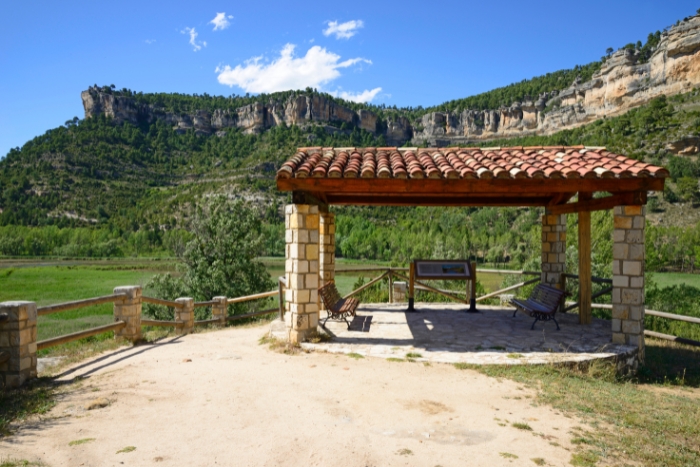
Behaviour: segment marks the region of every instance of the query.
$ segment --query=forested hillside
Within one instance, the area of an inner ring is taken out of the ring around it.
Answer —
[[[264,255],[283,254],[282,206],[290,200],[275,189],[274,177],[277,167],[300,146],[371,146],[384,144],[373,135],[357,128],[343,132],[330,131],[324,126],[278,126],[257,136],[231,130],[220,136],[196,136],[193,131],[179,132],[159,121],[140,126],[125,123],[117,125],[103,117],[71,121],[38,137],[0,161],[0,255],[118,256],[133,255],[168,255],[179,252],[188,237],[188,224],[195,204],[204,202],[211,193],[223,193],[255,200],[267,231]],[[671,174],[665,194],[650,199],[649,262],[653,268],[692,269],[700,252],[700,236],[694,204],[698,199],[698,181],[700,166],[695,156],[674,155],[666,149],[669,144],[700,133],[700,95],[696,91],[670,98],[661,97],[622,116],[548,136],[498,141],[489,145],[571,144],[604,145],[613,151],[669,167]],[[347,257],[402,262],[415,257],[475,257],[490,261],[510,260],[518,266],[538,259],[538,209],[338,208],[338,254]],[[601,229],[608,225],[601,219]]]

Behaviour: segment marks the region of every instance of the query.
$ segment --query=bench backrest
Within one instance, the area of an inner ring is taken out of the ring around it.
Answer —
[[[552,310],[556,309],[566,293],[564,291],[545,284],[540,283],[535,288],[531,294],[529,300],[539,303]]]
[[[334,282],[331,281],[327,283],[319,289],[319,293],[326,309],[332,309],[342,298],[339,293]]]

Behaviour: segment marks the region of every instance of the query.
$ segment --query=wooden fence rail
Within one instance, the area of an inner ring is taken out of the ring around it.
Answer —
[[[69,334],[52,338],[37,342],[37,350],[41,350],[49,347],[58,345],[103,333],[120,329],[126,326],[125,321],[117,321],[117,322]]]
[[[37,308],[37,312],[38,316],[42,316],[64,311],[72,310],[95,305],[123,300],[126,296],[126,294],[113,294],[111,295],[87,299],[46,306]]]
[[[173,326],[177,326],[177,321],[160,320],[146,319],[142,318],[140,321],[141,326],[169,327]]]
[[[242,319],[269,314],[277,312],[278,310],[276,307],[271,309],[244,314],[228,316],[226,319],[228,322]]]
[[[272,291],[266,292],[247,296],[235,298],[228,299],[227,302],[229,304],[237,303],[254,300],[264,298],[271,297],[278,294],[279,292],[277,289]]]
[[[151,297],[146,296],[142,296],[142,301],[145,302],[164,306],[168,307],[179,308],[183,308],[184,304],[178,302]]]

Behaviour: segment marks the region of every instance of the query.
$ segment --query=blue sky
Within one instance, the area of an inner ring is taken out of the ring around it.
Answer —
[[[265,92],[310,86],[348,98],[400,106],[428,106],[482,92],[520,80],[599,59],[608,47],[618,48],[693,14],[700,5],[692,1],[592,0],[581,2],[543,1],[410,1],[296,2],[269,0],[256,2],[200,1],[192,2],[119,1],[2,1],[0,14],[0,158],[14,148],[75,116],[84,117],[79,93],[93,83],[146,92],[172,92],[223,95]]]

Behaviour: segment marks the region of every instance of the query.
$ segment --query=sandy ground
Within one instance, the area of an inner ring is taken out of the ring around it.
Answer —
[[[0,459],[8,457],[44,462],[49,466],[310,466],[482,466],[511,465],[534,466],[533,458],[543,458],[547,465],[570,465],[570,429],[580,423],[548,407],[533,405],[534,393],[508,380],[501,381],[448,365],[385,361],[378,358],[353,359],[343,355],[315,353],[288,356],[274,352],[256,342],[267,330],[266,326],[201,333],[113,352],[70,368],[61,379],[83,378],[69,386],[50,415],[19,425],[14,436],[0,440]],[[100,397],[111,403],[103,408],[86,411],[85,405]],[[513,422],[528,423],[534,431],[513,428]],[[69,442],[94,437],[84,444],[69,446]],[[116,453],[129,445],[136,450]],[[519,457],[504,457],[503,452]]]

